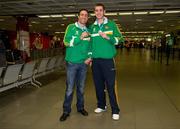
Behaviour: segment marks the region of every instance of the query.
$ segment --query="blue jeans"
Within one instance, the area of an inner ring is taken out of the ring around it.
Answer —
[[[83,109],[84,109],[84,91],[86,75],[87,69],[87,65],[83,63],[76,64],[68,62],[67,63],[67,74],[66,87],[65,98],[63,106],[63,111],[64,113],[68,113],[68,115],[71,111],[71,105],[73,97],[74,87],[76,84],[77,103],[76,106],[77,106],[77,110],[79,111]]]

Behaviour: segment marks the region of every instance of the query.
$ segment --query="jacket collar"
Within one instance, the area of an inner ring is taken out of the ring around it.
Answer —
[[[82,27],[80,26],[78,22],[75,22],[75,26],[80,29],[83,30],[87,30],[87,27],[86,26]]]
[[[108,21],[107,17],[103,17],[104,21],[103,19],[103,24],[107,24],[108,22]],[[95,20],[94,25],[98,25],[97,18],[96,21]]]

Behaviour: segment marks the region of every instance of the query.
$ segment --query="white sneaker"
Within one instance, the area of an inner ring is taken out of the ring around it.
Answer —
[[[113,114],[112,117],[113,120],[119,120],[119,114]]]
[[[107,110],[105,109],[97,108],[93,111],[96,113],[99,113],[104,112]]]

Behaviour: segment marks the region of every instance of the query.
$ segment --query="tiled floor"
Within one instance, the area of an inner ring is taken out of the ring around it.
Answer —
[[[76,105],[76,96],[74,99],[72,106],[72,112],[69,118],[64,122],[59,122],[58,119],[62,112],[62,105],[64,97],[65,85],[65,72],[59,71],[39,79],[43,83],[43,87],[38,89],[27,85],[23,87],[14,89],[1,93],[0,94],[0,129],[101,129],[99,128],[108,129],[180,129],[180,61],[173,62],[168,66],[159,63],[150,59],[150,52],[146,50],[131,50],[128,54],[127,50],[119,51],[116,59],[117,69],[117,76],[119,96],[119,101],[121,110],[120,121],[113,121],[111,118],[111,113],[109,103],[108,104],[108,111],[101,114],[95,114],[93,111],[96,106],[96,98],[92,79],[91,70],[88,71],[85,93],[85,106],[89,113],[89,117],[85,117],[77,113],[75,103]]]

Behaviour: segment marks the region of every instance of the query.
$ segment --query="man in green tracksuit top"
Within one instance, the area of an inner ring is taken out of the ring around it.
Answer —
[[[112,111],[112,117],[115,121],[119,119],[119,111],[120,111],[117,100],[117,95],[115,89],[115,69],[114,62],[113,58],[114,58],[116,54],[116,50],[115,45],[119,43],[119,42],[123,42],[124,40],[116,24],[112,21],[108,19],[104,16],[105,10],[105,8],[103,4],[98,4],[95,6],[95,10],[96,20],[90,29],[91,31],[91,35],[92,63],[92,68],[93,78],[96,90],[97,102],[97,108],[93,112],[100,113],[106,110],[106,99],[104,89],[105,89],[105,85],[107,86],[107,90],[109,95],[110,103]]]
[[[64,38],[64,43],[66,47],[66,54],[65,58],[67,66],[67,73],[66,86],[65,99],[63,105],[63,113],[61,117],[60,116],[60,121],[65,121],[69,115],[71,111],[71,105],[73,97],[73,93],[74,85],[76,85],[77,102],[76,107],[77,105],[77,111],[81,113],[83,115],[87,117],[88,113],[84,108],[84,89],[87,69],[87,65],[89,61],[89,57],[88,53],[90,44],[90,38],[88,30],[86,26],[86,25],[88,18],[88,11],[85,9],[83,9],[79,11],[78,22],[69,25],[66,30]]]

